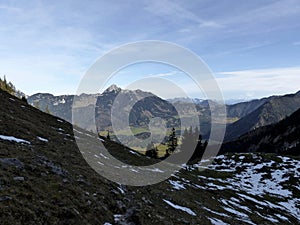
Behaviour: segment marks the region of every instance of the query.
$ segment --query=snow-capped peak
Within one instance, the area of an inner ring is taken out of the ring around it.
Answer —
[[[115,92],[120,92],[121,90],[121,88],[114,84],[112,85],[105,90],[104,93]]]

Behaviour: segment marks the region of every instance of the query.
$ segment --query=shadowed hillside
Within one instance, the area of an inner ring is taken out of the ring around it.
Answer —
[[[300,109],[299,109],[288,117],[279,122],[275,124],[270,125],[258,128],[238,138],[237,140],[223,144],[221,152],[269,152],[288,155],[300,155]]]
[[[266,102],[250,113],[246,115],[237,121],[233,123],[228,125],[226,131],[225,140],[228,141],[233,140],[246,133],[250,131],[259,127],[271,124],[276,123],[295,112],[300,106],[300,91],[299,93],[282,96],[275,96],[268,98]]]

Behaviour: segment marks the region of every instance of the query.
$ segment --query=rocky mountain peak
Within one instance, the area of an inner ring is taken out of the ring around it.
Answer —
[[[111,86],[106,89],[103,93],[118,92],[120,92],[122,89],[116,85],[114,84],[111,85]]]

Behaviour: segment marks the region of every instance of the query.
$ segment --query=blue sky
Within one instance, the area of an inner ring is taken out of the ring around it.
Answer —
[[[16,86],[27,94],[33,94],[39,92],[49,92],[57,95],[75,93],[78,85],[88,68],[100,57],[113,48],[131,42],[146,40],[159,40],[172,42],[183,46],[198,54],[213,72],[226,99],[237,98],[257,98],[274,94],[292,93],[300,90],[300,2],[296,0],[264,0],[242,1],[227,0],[171,1],[167,0],[115,1],[17,1],[0,1],[0,76],[6,75]],[[202,97],[197,89],[190,87],[188,81],[169,67],[132,66],[126,69],[127,78],[112,80],[123,86],[137,79],[139,75],[162,75],[184,86],[190,93],[192,97]],[[167,92],[161,93],[162,97],[175,97],[176,93]]]

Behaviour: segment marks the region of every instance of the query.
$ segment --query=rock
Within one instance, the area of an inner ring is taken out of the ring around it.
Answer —
[[[55,163],[49,160],[49,159],[44,156],[38,156],[37,163],[40,165],[42,165],[46,167],[47,169],[50,168],[52,173],[56,174],[60,176],[65,176],[69,173],[68,172],[59,166],[54,164]]]
[[[13,180],[18,181],[24,181],[26,179],[24,177],[18,176],[16,177],[14,177]]]
[[[74,208],[73,207],[74,212],[78,215],[80,214],[78,210]]]
[[[20,169],[24,169],[24,165],[19,159],[15,158],[0,158],[0,163],[1,163],[5,165],[18,167],[16,168]]]
[[[12,197],[8,196],[1,196],[0,198],[0,202],[10,200],[12,200]]]

